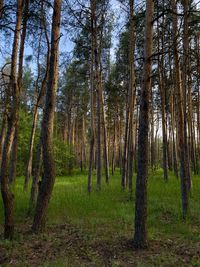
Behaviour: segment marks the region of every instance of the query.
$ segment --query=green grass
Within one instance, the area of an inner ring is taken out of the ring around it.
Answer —
[[[85,175],[78,174],[73,177],[62,177],[58,178],[54,189],[53,198],[50,204],[49,213],[49,224],[58,224],[68,220],[82,228],[86,227],[95,232],[101,231],[101,227],[106,236],[109,231],[113,234],[114,230],[121,234],[128,232],[133,235],[134,209],[134,199],[130,202],[128,192],[123,192],[120,187],[120,176],[118,173],[115,177],[111,177],[111,181],[109,186],[103,183],[101,192],[95,191],[95,182],[94,180],[93,191],[90,196],[87,194],[86,187],[87,183]],[[200,224],[199,198],[200,190],[200,182],[199,177],[193,177],[193,191],[190,200],[189,216],[187,222],[183,223],[181,213],[180,181],[170,174],[169,183],[164,183],[162,176],[162,170],[160,170],[150,176],[149,180],[148,197],[148,224],[150,237],[155,237],[161,234],[168,235],[175,234],[183,238],[199,238],[193,232]]]
[[[130,200],[128,191],[122,191],[120,185],[120,174],[118,173],[113,177],[111,176],[109,186],[103,180],[101,193],[95,190],[95,179],[93,182],[92,193],[88,196],[87,189],[87,175],[78,172],[70,177],[59,177],[57,178],[49,208],[48,219],[48,225],[51,226],[69,223],[78,229],[83,235],[85,240],[91,243],[95,240],[99,242],[111,242],[117,238],[126,239],[132,239],[134,231],[134,194],[132,200]],[[168,183],[163,182],[162,170],[150,174],[148,186],[148,231],[149,239],[163,241],[168,240],[169,245],[172,240],[178,240],[178,244],[186,243],[190,243],[194,244],[200,242],[200,211],[199,206],[200,201],[199,197],[200,193],[200,177],[193,177],[193,187],[190,199],[189,215],[186,222],[182,222],[181,209],[180,186],[180,181],[170,174]],[[15,193],[15,219],[16,225],[21,225],[26,224],[27,212],[29,196],[29,192],[23,193],[23,178],[18,178],[17,183],[14,189]],[[138,266],[167,266],[163,262],[171,262],[171,266],[176,263],[173,252],[169,253],[162,252],[159,257],[152,256],[148,258],[148,264],[144,261],[138,260]],[[68,266],[68,262],[64,264],[62,260],[58,259],[57,263],[47,262],[45,266]],[[3,224],[3,213],[2,202],[0,198],[0,219],[1,227]],[[18,233],[16,236],[17,242],[21,242],[24,237]],[[3,246],[10,246],[4,241],[0,241]],[[195,264],[190,266],[195,266],[198,259],[194,258]],[[113,266],[118,266],[113,259]],[[30,225],[31,220],[27,219]],[[156,265],[155,261],[160,264]]]

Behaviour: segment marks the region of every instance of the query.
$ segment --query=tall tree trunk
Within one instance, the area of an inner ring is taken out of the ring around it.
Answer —
[[[102,166],[101,159],[101,121],[102,123],[101,116],[101,91],[100,70],[100,54],[98,42],[97,37],[98,31],[96,9],[96,0],[92,0],[91,3],[92,4],[91,8],[91,12],[93,17],[93,21],[94,25],[92,35],[93,33],[94,43],[94,70],[95,68],[94,75],[94,85],[96,93],[96,130],[97,128],[96,135],[96,146],[97,144],[96,151],[96,160],[97,180],[97,190],[101,190],[101,177],[102,175],[101,170]]]
[[[88,177],[88,181],[87,188],[89,194],[91,192],[92,182],[92,173],[94,157],[94,145],[95,141],[94,136],[94,14],[95,10],[94,9],[92,0],[90,1],[91,9],[91,13],[92,11],[91,18],[91,58],[90,77],[90,121],[90,145],[89,160]]]
[[[1,190],[4,208],[5,221],[4,228],[4,237],[7,239],[12,239],[14,232],[14,196],[9,185],[8,172],[10,158],[10,154],[15,132],[15,128],[18,121],[19,113],[20,95],[20,91],[18,86],[17,77],[17,57],[19,44],[20,34],[21,20],[22,22],[23,0],[17,0],[17,9],[16,24],[15,28],[13,45],[12,52],[11,70],[10,81],[9,85],[11,89],[12,95],[12,100],[10,113],[8,119],[8,124],[3,153],[1,167],[1,173],[0,177],[1,185]]]
[[[38,117],[38,109],[41,104],[42,100],[43,95],[44,97],[45,92],[49,69],[50,59],[49,54],[50,56],[50,47],[48,35],[46,27],[46,21],[44,13],[44,4],[42,0],[41,7],[41,17],[42,15],[41,24],[41,33],[42,35],[42,30],[44,30],[45,37],[47,44],[47,49],[46,64],[46,68],[44,77],[42,81],[41,88],[39,94],[37,98],[36,104],[34,108],[33,117],[33,121],[32,125],[31,134],[29,145],[29,152],[28,161],[26,166],[26,170],[24,184],[24,190],[27,190],[29,180],[32,174],[32,166],[33,152],[35,137],[36,130]],[[39,59],[40,49],[40,45],[39,43],[38,60],[38,77],[36,87],[38,87],[38,81],[40,77],[40,66]]]
[[[183,103],[184,123],[184,143],[185,155],[186,173],[186,177],[188,184],[188,188],[190,191],[192,183],[191,181],[190,164],[189,149],[188,145],[187,120],[187,98],[188,92],[189,64],[189,27],[188,23],[189,13],[189,1],[187,0],[183,0],[184,16],[184,27],[183,32],[184,30],[183,39],[183,88]]]
[[[127,99],[126,103],[127,101],[126,116],[125,130],[124,141],[124,145],[122,161],[122,170],[121,185],[123,190],[125,190],[127,182],[127,156],[128,140],[129,123],[129,112],[128,97],[128,93],[127,95]]]
[[[174,100],[174,96],[172,96],[171,103],[171,120],[172,130],[172,134],[173,150],[173,167],[174,173],[177,178],[179,177],[178,170],[177,155],[176,146],[175,133],[174,135],[175,123],[174,124],[175,117],[175,113],[174,104],[175,106]]]
[[[154,2],[153,0],[147,0],[146,3],[145,35],[144,52],[143,81],[141,95],[140,104],[140,117],[139,122],[138,145],[138,170],[136,181],[136,189],[135,212],[135,223],[134,246],[137,248],[145,248],[147,245],[147,189],[148,167],[148,143],[149,121],[149,105],[151,86],[151,61],[153,42],[153,26]]]
[[[101,82],[101,105],[102,121],[103,132],[104,148],[104,153],[103,151],[104,158],[104,162],[105,174],[106,182],[108,185],[109,181],[109,166],[108,149],[108,145],[107,134],[106,121],[104,107],[104,99],[102,87],[102,80]]]
[[[112,157],[111,161],[112,169],[112,176],[114,175],[115,169],[115,161],[116,145],[116,116],[114,117],[114,121],[113,132],[114,130],[113,134],[112,149],[112,154],[111,159]]]
[[[129,191],[132,197],[132,189],[133,169],[133,154],[134,150],[133,143],[133,127],[134,117],[135,97],[136,92],[135,79],[134,59],[135,45],[135,32],[134,11],[134,0],[130,0],[129,2],[130,14],[130,19],[129,17],[130,22],[129,35],[129,110],[130,114],[129,129],[128,151],[128,175],[129,187]]]
[[[155,148],[154,133],[154,107],[153,92],[151,92],[151,168],[153,172],[155,168],[155,152],[156,146]]]
[[[175,0],[172,0],[172,7],[174,12],[173,17],[173,41],[174,53],[175,75],[176,97],[177,110],[178,120],[178,141],[179,145],[180,165],[180,173],[181,183],[182,205],[182,211],[183,219],[185,219],[187,214],[188,208],[188,183],[187,174],[186,167],[187,169],[186,163],[186,159],[185,154],[186,150],[185,148],[184,127],[184,110],[183,95],[183,91],[181,77],[180,63],[179,59],[178,48],[178,29],[177,12],[177,8]]]
[[[44,176],[41,183],[37,200],[36,208],[32,228],[33,232],[37,233],[43,231],[45,227],[47,214],[48,206],[52,193],[55,180],[55,168],[53,150],[53,130],[54,114],[56,101],[56,97],[58,76],[58,56],[59,50],[60,28],[61,6],[61,0],[55,0],[54,5],[52,23],[51,48],[50,63],[46,96],[46,100],[41,130],[43,150]]]
[[[163,160],[164,180],[167,181],[168,181],[168,166],[167,157],[168,159],[167,150],[167,142],[166,123],[166,95],[165,91],[164,74],[164,54],[163,56],[164,48],[164,42],[163,37],[164,39],[163,32],[160,37],[160,35],[159,28],[158,31],[158,55],[159,53],[158,60],[158,68],[159,84],[159,88],[161,99],[161,104],[162,124],[162,134],[163,146],[162,150],[163,154]],[[164,25],[164,20],[163,18],[162,25]],[[160,50],[160,45],[161,47],[161,51]],[[160,44],[160,40],[161,38],[161,42]],[[160,54],[160,52],[161,53],[161,57]]]
[[[29,7],[29,0],[24,0],[22,4],[24,5],[23,18],[22,26],[23,25],[20,45],[19,52],[19,56],[18,71],[18,75],[17,79],[18,87],[21,94],[22,86],[23,68],[24,50],[26,35],[27,30],[27,26]],[[10,167],[10,172],[9,179],[11,182],[15,182],[16,178],[16,174],[17,156],[18,139],[19,127],[19,123],[17,122],[15,126],[15,130],[14,143],[12,147],[12,151]]]

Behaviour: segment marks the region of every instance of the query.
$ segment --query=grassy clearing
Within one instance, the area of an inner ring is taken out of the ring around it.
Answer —
[[[29,265],[30,261],[29,254],[38,252],[38,247],[28,245],[28,249],[24,257],[21,261],[16,261],[14,266],[36,266],[133,266],[167,266],[200,266],[200,256],[198,253],[200,242],[200,211],[199,207],[200,183],[200,177],[193,177],[193,189],[190,198],[190,208],[188,220],[183,222],[181,216],[180,183],[171,173],[168,184],[164,182],[162,176],[162,169],[151,174],[149,179],[148,200],[148,221],[150,244],[150,249],[142,252],[134,252],[130,246],[129,243],[133,236],[134,214],[134,199],[130,201],[128,192],[123,192],[120,187],[120,177],[119,173],[112,177],[109,186],[103,183],[101,192],[95,191],[95,180],[92,194],[88,195],[86,189],[87,180],[87,175],[78,173],[71,177],[59,177],[57,179],[49,209],[48,224],[49,227],[46,234],[39,236],[33,236],[26,233],[30,228],[31,218],[27,218],[27,212],[29,192],[23,193],[23,179],[19,178],[15,188],[16,224],[18,228],[15,241],[11,242],[1,240],[0,247],[7,252],[7,258],[3,261],[6,263],[10,257],[15,259],[18,250],[21,251],[22,246],[26,250],[26,242],[34,244],[38,242],[41,246],[41,250],[38,255],[42,254],[42,248],[45,247],[47,252],[47,257],[40,264],[33,262]],[[0,199],[0,220],[2,232],[3,217],[2,202]],[[10,262],[7,266],[13,266]],[[2,258],[0,249],[0,259]],[[55,253],[54,258],[51,253]]]

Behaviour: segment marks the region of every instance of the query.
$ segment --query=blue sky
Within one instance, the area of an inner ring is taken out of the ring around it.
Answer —
[[[63,52],[69,52],[73,50],[73,43],[70,39],[69,35],[63,32],[63,35],[60,41],[60,51]],[[1,64],[6,61],[4,60],[7,58],[8,58],[11,51],[12,46],[12,42],[6,42],[5,48],[3,54],[1,50],[0,52],[1,52],[0,60],[0,64]],[[114,13],[118,16],[119,12],[121,16],[121,20],[125,17],[125,13],[120,8],[120,3],[117,1],[119,0],[111,0],[111,5],[114,10]],[[116,36],[116,32],[114,32],[113,35],[113,45],[111,53],[112,57],[113,58],[114,58],[115,48],[117,44],[118,41]],[[26,45],[25,51],[25,55],[30,55],[34,53],[30,47],[30,46]],[[136,4],[144,3],[144,0],[136,0]],[[198,5],[199,9],[200,7],[200,2],[199,0],[195,0],[195,1]]]

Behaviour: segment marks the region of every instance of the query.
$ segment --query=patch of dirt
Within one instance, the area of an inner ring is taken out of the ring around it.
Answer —
[[[124,237],[108,237],[108,240],[101,239],[97,237],[93,239],[86,234],[82,233],[72,225],[68,223],[69,224],[57,225],[48,227],[46,233],[41,235],[35,235],[30,232],[30,225],[18,227],[18,232],[16,236],[16,240],[12,242],[4,241],[0,241],[0,266],[29,266],[33,267],[38,266],[43,266],[47,263],[52,263],[58,261],[71,267],[87,266],[92,267],[104,266],[107,267],[115,266],[126,267],[143,266],[200,266],[200,243],[186,243],[176,239],[158,240],[154,240],[150,241],[148,249],[139,251],[134,250],[132,240],[129,240]]]

